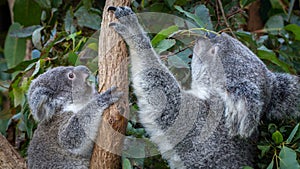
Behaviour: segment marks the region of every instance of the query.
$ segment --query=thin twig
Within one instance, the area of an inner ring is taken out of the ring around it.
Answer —
[[[224,11],[221,0],[217,0],[222,14],[224,21],[227,27],[230,31],[233,37],[234,36],[236,39],[235,35],[230,27],[230,25],[229,25]]]

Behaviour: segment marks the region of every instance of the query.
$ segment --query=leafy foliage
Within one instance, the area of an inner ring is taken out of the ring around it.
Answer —
[[[94,32],[100,28],[101,15],[105,1],[79,0],[70,2],[59,0],[16,0],[13,7],[14,22],[10,27],[5,42],[4,49],[0,48],[0,92],[1,111],[0,116],[0,132],[10,138],[18,138],[8,140],[16,146],[22,155],[26,157],[26,149],[36,127],[29,110],[26,98],[26,93],[32,79],[50,68],[61,65],[70,65],[85,64],[93,70],[97,70],[97,58],[90,56],[97,56],[97,44],[98,32],[91,37]],[[152,34],[152,44],[156,51],[161,55],[162,59],[185,88],[189,88],[190,80],[190,65],[192,54],[193,39],[188,35],[195,34],[202,34],[207,31],[228,32],[240,40],[262,59],[271,70],[296,74],[300,74],[300,21],[299,8],[294,0],[290,1],[278,1],[274,0],[262,1],[260,5],[261,13],[254,16],[262,21],[263,25],[258,29],[250,31],[248,20],[252,17],[248,15],[254,0],[214,0],[210,1],[160,0],[132,0],[132,6],[137,13],[142,11],[167,13],[178,16],[188,22],[179,22],[164,29]],[[295,121],[271,122],[267,124],[262,124],[260,140],[257,146],[260,152],[258,164],[260,168],[299,168],[300,156],[300,124]],[[167,163],[158,156],[143,158],[129,158],[125,154],[122,158],[122,167],[127,169],[132,168],[168,168]],[[138,124],[136,99],[130,89],[131,114],[127,129],[127,136],[138,138],[148,138],[147,134],[141,124]],[[196,25],[192,30],[179,30],[181,24],[189,24]],[[176,39],[178,35],[185,36],[183,42]],[[142,151],[137,153],[146,153],[146,149]]]

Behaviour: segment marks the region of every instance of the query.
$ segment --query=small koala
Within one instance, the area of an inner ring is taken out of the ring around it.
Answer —
[[[191,65],[192,73],[192,80],[191,89],[187,91],[183,90],[172,74],[160,60],[157,54],[152,47],[149,39],[138,21],[137,17],[129,7],[109,7],[108,10],[113,11],[119,22],[110,23],[110,27],[120,34],[129,46],[131,61],[132,82],[140,109],[139,116],[141,122],[150,136],[151,140],[157,144],[162,155],[168,162],[171,168],[188,168],[235,169],[249,166],[256,168],[257,149],[255,143],[259,135],[258,127],[261,121],[289,118],[299,118],[300,88],[299,77],[287,74],[273,73],[267,69],[266,65],[253,53],[239,41],[224,33],[217,35],[210,34],[202,37],[195,43]]]
[[[60,67],[54,68],[42,74],[33,80],[28,91],[28,101],[31,112],[35,120],[39,122],[29,146],[28,151],[28,167],[31,169],[49,168],[80,169],[88,169],[96,136],[101,119],[102,112],[112,104],[116,102],[121,96],[121,92],[115,92],[116,87],[113,87],[101,94],[97,93],[93,84],[89,83],[88,79],[90,72],[88,68],[84,66],[80,66],[74,67],[70,66],[68,67]]]

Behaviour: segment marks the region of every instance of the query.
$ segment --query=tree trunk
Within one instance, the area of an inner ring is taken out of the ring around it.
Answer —
[[[111,106],[104,112],[98,134],[98,138],[96,142],[91,160],[91,169],[119,169],[120,165],[124,135],[127,127],[127,117],[129,113],[128,98],[128,54],[126,45],[119,35],[111,28],[108,27],[110,22],[115,21],[113,13],[107,11],[108,6],[119,6],[130,5],[130,0],[107,0],[104,8],[99,39],[99,47],[98,51],[99,57],[99,91],[102,92],[113,86],[118,87],[117,91],[122,91],[125,95],[117,103]]]
[[[0,134],[0,169],[26,169],[26,163],[25,161],[19,154],[10,144],[6,139],[5,137]]]

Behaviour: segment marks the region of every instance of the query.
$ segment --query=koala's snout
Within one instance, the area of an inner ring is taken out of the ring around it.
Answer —
[[[83,65],[75,67],[75,69],[74,69],[76,73],[77,73],[81,74],[84,80],[88,79],[91,74],[91,71],[85,66],[81,66]]]

